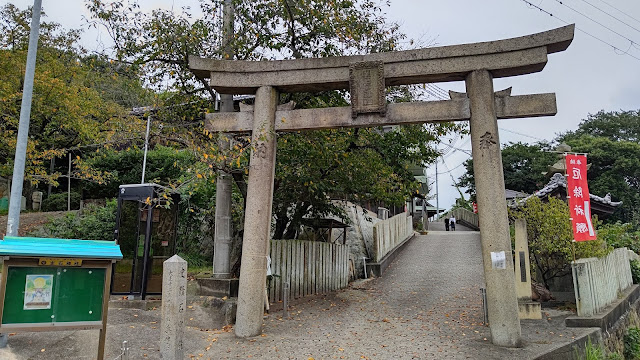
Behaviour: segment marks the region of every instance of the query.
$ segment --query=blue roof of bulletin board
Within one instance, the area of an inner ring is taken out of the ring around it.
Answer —
[[[87,258],[104,259],[122,259],[122,254],[120,250],[120,246],[114,241],[88,240],[24,237],[5,236],[4,240],[0,240],[0,256],[53,257]]]

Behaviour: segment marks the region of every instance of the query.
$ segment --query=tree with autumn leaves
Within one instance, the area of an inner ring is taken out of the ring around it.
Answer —
[[[248,137],[234,136],[231,151],[219,153],[216,138],[220,135],[209,133],[203,126],[201,111],[214,111],[212,105],[216,95],[206,82],[198,79],[188,68],[188,55],[223,59],[220,45],[221,21],[221,1],[202,2],[200,11],[205,15],[197,19],[188,8],[178,14],[165,10],[143,13],[135,2],[93,0],[88,3],[94,25],[106,27],[115,44],[113,57],[118,61],[141,68],[146,84],[162,94],[154,122],[163,124],[163,131],[180,140],[200,161],[184,171],[191,175],[175,185],[189,197],[212,182],[219,168],[232,174],[239,195],[246,197],[246,181],[250,145]],[[437,155],[434,145],[438,137],[458,128],[450,124],[403,126],[388,132],[378,129],[344,129],[278,134],[278,149],[274,201],[275,238],[292,238],[296,236],[302,216],[342,215],[340,208],[331,199],[349,200],[360,203],[373,202],[400,205],[414,194],[418,186],[408,169],[409,165],[428,163]],[[375,1],[298,1],[260,0],[256,1],[235,1],[235,33],[231,46],[236,59],[259,60],[337,56],[396,50],[404,36],[399,31],[399,26],[386,20],[382,4]],[[333,91],[319,93],[281,94],[281,102],[294,101],[299,109],[348,105],[345,92]],[[420,94],[416,88],[394,88],[389,91],[389,98],[395,101],[408,101]]]
[[[73,160],[78,161],[83,149],[95,151],[107,144],[120,141],[124,137],[139,132],[142,124],[137,118],[129,117],[127,109],[135,95],[143,96],[146,92],[134,75],[95,55],[91,56],[77,44],[80,35],[79,31],[62,29],[58,24],[42,21],[36,65],[25,175],[25,191],[27,195],[38,183],[58,185],[59,171],[50,172],[51,161],[57,158],[65,158],[69,152],[73,152]],[[10,3],[0,8],[0,71],[3,75],[3,80],[0,84],[0,176],[8,177],[12,175],[19,118],[31,15],[31,10],[21,10]],[[72,177],[99,182],[104,180],[90,169],[76,168]],[[133,89],[126,94],[127,101],[119,102],[117,93],[126,87]]]

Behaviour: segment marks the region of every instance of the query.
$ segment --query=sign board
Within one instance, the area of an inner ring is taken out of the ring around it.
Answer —
[[[575,241],[582,241],[595,240],[596,236],[593,224],[591,218],[590,197],[587,180],[587,158],[583,155],[576,155],[566,154],[567,183],[567,194],[569,201],[569,209]]]
[[[5,296],[2,317],[1,329],[8,330],[15,328],[35,327],[43,325],[56,326],[64,325],[68,327],[76,325],[85,328],[94,324],[96,328],[102,327],[102,316],[103,294],[105,282],[105,268],[82,268],[27,266],[13,266],[9,265],[7,271],[6,293],[13,296]]]
[[[103,360],[106,338],[107,313],[112,265],[115,260],[123,258],[119,245],[112,241],[20,237],[6,236],[0,243],[0,256],[4,257],[0,286],[0,332],[67,330],[100,329],[97,359]]]

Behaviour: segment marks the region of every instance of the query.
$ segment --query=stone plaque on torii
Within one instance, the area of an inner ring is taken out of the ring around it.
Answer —
[[[256,94],[254,107],[241,112],[207,114],[207,128],[211,131],[231,133],[252,133],[252,148],[250,162],[235,334],[241,337],[260,335],[263,318],[264,285],[269,244],[276,147],[275,132],[354,127],[368,127],[446,121],[470,121],[470,125],[479,217],[482,225],[480,230],[490,326],[493,344],[504,346],[520,346],[521,336],[505,196],[503,173],[497,119],[556,115],[555,93],[511,96],[510,89],[494,93],[493,78],[522,75],[541,71],[546,64],[548,54],[566,50],[573,39],[574,25],[549,31],[506,40],[366,55],[277,61],[240,61],[218,60],[190,57],[189,65],[198,77],[210,79],[210,84],[217,92],[229,94]],[[383,89],[389,86],[465,80],[467,93],[452,93],[452,100],[386,104]],[[309,92],[350,88],[352,107],[294,110],[278,106],[278,92]]]

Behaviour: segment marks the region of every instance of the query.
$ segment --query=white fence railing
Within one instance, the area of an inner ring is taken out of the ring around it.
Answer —
[[[627,248],[618,248],[604,258],[592,258],[580,259],[572,264],[573,277],[577,308],[577,312],[579,316],[591,316],[597,313],[617,299],[620,293],[632,285],[632,279]]]
[[[290,299],[308,295],[332,291],[347,287],[349,279],[349,247],[345,245],[313,241],[291,240],[272,240],[270,253],[271,259],[271,266],[273,277],[270,286],[270,302],[276,302],[284,299],[285,281],[289,281],[288,293]]]
[[[479,220],[478,215],[471,211],[461,208],[457,208],[449,212],[449,218],[451,215],[455,216],[457,223],[462,223],[462,224],[474,229],[479,229]]]
[[[412,218],[406,213],[402,213],[383,221],[376,223],[373,228],[373,246],[374,248],[373,261],[378,262],[398,245],[408,238],[413,235],[413,229]]]

